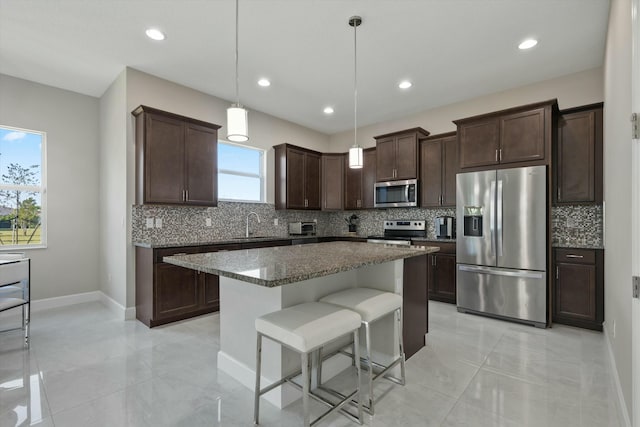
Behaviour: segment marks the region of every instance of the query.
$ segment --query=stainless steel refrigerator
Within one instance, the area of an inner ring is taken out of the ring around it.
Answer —
[[[456,186],[457,240],[457,301],[458,311],[476,313],[528,323],[540,327],[546,327],[547,315],[547,197],[546,165],[520,168],[464,173],[457,174]]]

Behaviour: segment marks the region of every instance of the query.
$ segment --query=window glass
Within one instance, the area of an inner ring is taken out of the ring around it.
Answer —
[[[22,248],[33,246],[42,246],[46,243],[45,222],[45,149],[46,137],[44,133],[40,132],[0,126],[0,249]]]
[[[254,202],[265,202],[264,150],[220,141],[218,144],[218,187],[219,199],[224,200],[228,200]]]

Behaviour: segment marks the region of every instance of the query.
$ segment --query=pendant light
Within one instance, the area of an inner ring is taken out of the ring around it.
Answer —
[[[249,139],[248,134],[247,110],[243,108],[239,101],[239,86],[238,63],[238,34],[239,0],[236,0],[236,7],[235,38],[235,66],[236,88],[236,103],[231,105],[231,107],[227,109],[227,140],[234,142],[245,142]]]
[[[352,16],[347,23],[354,28],[354,145],[349,150],[349,168],[355,169],[359,169],[363,167],[363,149],[358,145],[357,138],[357,34],[357,28],[362,22],[362,18],[359,16]]]

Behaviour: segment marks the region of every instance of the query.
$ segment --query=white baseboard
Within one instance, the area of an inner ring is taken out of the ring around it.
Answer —
[[[100,291],[92,291],[83,293],[69,295],[35,300],[31,300],[31,311],[35,312],[50,309],[62,307],[82,303],[100,301]]]
[[[612,372],[614,379],[616,390],[617,398],[618,417],[625,427],[631,427],[631,422],[629,414],[620,382],[613,351],[606,326],[604,325],[603,329],[609,356]]]
[[[100,302],[112,311],[121,316],[123,320],[134,320],[136,315],[135,307],[126,308],[101,291],[93,291],[57,297],[48,298],[31,301],[31,310],[34,312],[68,306],[76,304],[91,302]]]

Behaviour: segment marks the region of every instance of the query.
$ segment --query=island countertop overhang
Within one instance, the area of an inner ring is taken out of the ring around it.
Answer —
[[[437,252],[440,248],[427,246],[410,246],[402,247],[369,243],[351,242],[328,242],[314,244],[272,247],[221,252],[168,256],[163,258],[164,262],[187,268],[231,278],[267,287],[275,287],[359,268],[368,265],[378,264]]]

